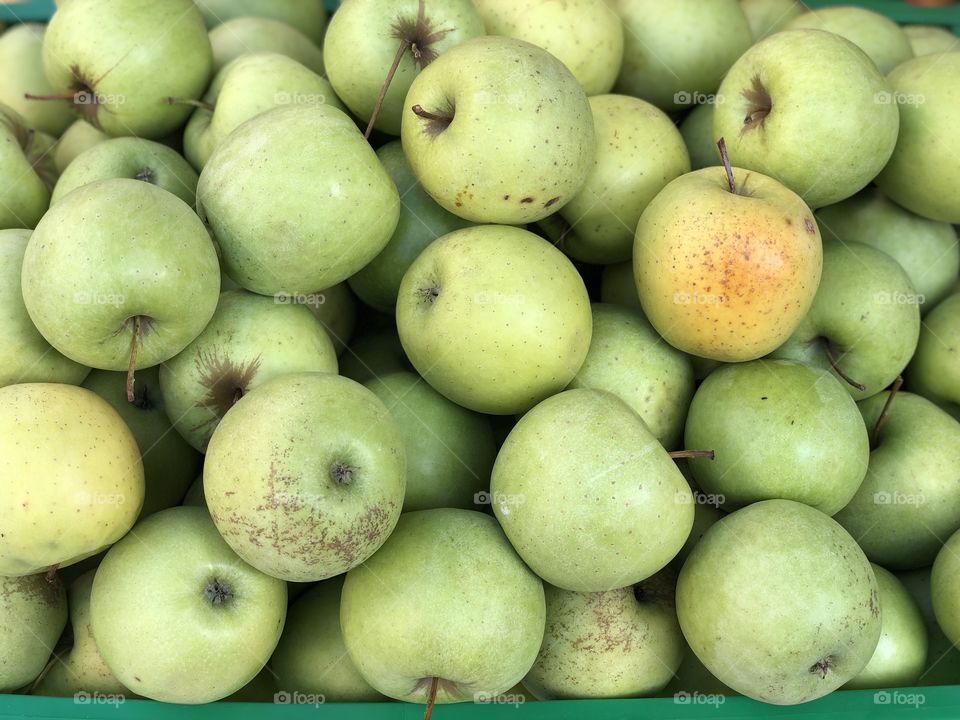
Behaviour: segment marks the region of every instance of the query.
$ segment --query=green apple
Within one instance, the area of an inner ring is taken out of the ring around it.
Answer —
[[[6,182],[0,190],[0,229],[15,228],[34,228],[49,207],[50,193],[56,181],[57,173],[50,152],[54,142],[51,137],[27,127],[24,121],[14,110],[0,104],[0,173],[16,182]]]
[[[337,358],[329,335],[307,308],[281,297],[271,298],[240,290],[222,292],[216,311],[207,326],[185,349],[165,362],[159,370],[160,387],[167,415],[179,433],[193,448],[204,451],[217,425],[236,402],[251,390],[278,376],[299,372],[337,373]]]
[[[366,681],[385,696],[410,702],[425,702],[432,686],[436,685],[436,703],[460,702],[502,694],[520,681],[534,663],[543,638],[545,619],[544,586],[516,554],[492,516],[464,509],[431,509],[403,514],[394,532],[372,559],[348,572],[341,596],[340,623],[348,655]]]
[[[715,93],[724,75],[742,53],[749,48],[753,40],[750,25],[736,0],[672,0],[668,4],[658,0],[613,0],[613,6],[624,20],[625,42],[623,62],[615,88],[616,92],[644,99],[667,111],[681,109],[690,103],[690,97]]]
[[[0,66],[16,69],[6,74],[0,84],[0,101],[21,115],[28,126],[51,135],[59,137],[77,117],[65,104],[28,100],[25,95],[51,95],[54,91],[44,75],[42,49],[45,25],[33,23],[24,23],[15,26],[0,36]]]
[[[223,22],[210,30],[209,35],[213,56],[213,73],[217,73],[231,61],[243,55],[262,52],[273,52],[285,55],[300,63],[319,75],[324,73],[322,50],[302,32],[288,23],[270,18],[251,16],[241,16]]]
[[[960,669],[960,652],[945,635],[937,621],[932,602],[931,567],[902,573],[897,576],[920,610],[926,630],[928,645],[924,670],[915,686],[954,685]]]
[[[906,25],[901,28],[909,40],[914,56],[919,56],[943,52],[960,50],[960,39],[952,32],[946,28],[938,26],[922,25]]]
[[[54,147],[53,154],[54,163],[57,171],[61,174],[71,162],[81,153],[99,143],[107,140],[110,136],[100,130],[84,120],[78,119],[65,130]]]
[[[874,563],[872,567],[877,580],[882,623],[880,638],[873,655],[864,669],[845,685],[845,689],[908,687],[915,686],[925,667],[928,647],[927,634],[922,614],[908,591],[896,576]]]
[[[695,388],[694,374],[689,357],[664,342],[640,311],[601,303],[592,305],[593,329],[589,350],[580,370],[567,387],[603,390],[618,396],[641,417],[651,432],[664,447],[674,449],[682,436],[684,422]]]
[[[712,372],[698,388],[687,415],[684,441],[687,447],[715,450],[715,459],[690,458],[687,464],[698,487],[720,498],[725,509],[735,509],[760,500],[782,498],[804,503],[832,516],[851,501],[865,477],[870,456],[870,441],[863,417],[841,381],[821,370],[798,362],[764,359],[751,362],[725,365]]]
[[[155,366],[135,372],[135,398],[132,403],[128,401],[125,388],[125,373],[95,370],[88,375],[82,386],[96,393],[114,408],[130,429],[137,443],[143,463],[145,483],[145,494],[140,518],[180,503],[190,484],[201,470],[203,457],[195,450],[174,430],[165,407],[164,399],[160,391],[160,369]]]
[[[363,562],[388,538],[400,515],[405,489],[405,448],[398,424],[378,397],[358,383],[334,374],[313,372],[283,375],[263,384],[243,397],[219,423],[209,443],[204,468],[204,497],[219,531],[241,558],[267,574],[291,581],[315,581],[338,575]]]
[[[203,489],[203,479],[201,473],[191,484],[184,496],[181,505],[188,506],[207,507]]]
[[[945,538],[960,528],[960,489],[957,485],[957,469],[960,465],[960,423],[931,402],[918,395],[900,392],[892,400],[871,452],[868,472],[862,485],[850,503],[834,517],[853,535],[871,560],[892,569],[912,569],[926,566],[932,563]],[[860,409],[867,427],[873,432],[890,395],[885,391],[861,402]]]
[[[759,502],[737,511],[713,526],[695,547],[680,573],[677,589],[677,610],[681,628],[689,645],[710,672],[734,690],[752,698],[779,705],[798,704],[826,695],[858,675],[871,659],[882,631],[878,584],[869,562],[850,535],[830,517],[802,503],[778,499]]]
[[[691,485],[694,501],[694,517],[693,526],[683,546],[671,562],[671,564],[678,572],[682,567],[690,553],[706,532],[717,522],[724,518],[728,514],[719,508],[720,498],[716,495],[705,493],[701,490]],[[680,688],[689,690],[692,688]]]
[[[686,647],[678,622],[675,607],[676,572],[667,569],[632,586],[600,592],[580,593],[545,585],[546,624],[542,648],[533,666],[524,679],[524,684],[539,699],[611,698],[648,696],[661,690],[670,680],[680,664]]]
[[[600,294],[602,302],[642,311],[633,275],[633,265],[631,260],[626,262],[606,265],[602,269]]]
[[[905,270],[916,292],[922,313],[935,305],[949,293],[960,273],[960,248],[955,230],[950,224],[924,218],[898,206],[872,187],[853,197],[817,211],[816,217],[824,238],[845,243],[858,242],[874,246],[892,256]]]
[[[914,56],[909,40],[901,28],[892,20],[877,12],[854,6],[839,6],[822,8],[801,14],[794,18],[784,26],[784,30],[807,29],[817,29],[827,31],[843,37],[861,48],[876,65],[880,72],[885,75],[898,65]]]
[[[588,294],[579,273],[566,257],[548,242],[520,228],[489,225],[454,231],[431,243],[410,266],[401,283],[397,305],[397,326],[404,350],[420,374],[442,395],[470,409],[491,414],[516,414],[564,388],[578,372],[589,349],[592,324]]]
[[[953,121],[960,107],[960,53],[949,52],[921,56],[903,63],[892,71],[887,78],[891,92],[887,101],[899,108],[901,128],[892,156],[875,180],[878,187],[896,203],[924,217],[951,223],[960,223],[960,165],[953,160],[960,151],[957,135],[953,131]]]
[[[326,25],[326,13],[322,2],[298,0],[194,0],[208,28],[214,28],[235,18],[244,17],[263,17],[284,22],[299,30],[313,42],[318,44],[322,42]]]
[[[128,531],[138,517],[144,496],[144,471],[136,441],[121,417],[108,403],[90,391],[70,385],[47,383],[25,383],[0,388],[0,477],[5,478],[0,503],[3,533],[0,537],[0,576],[22,576],[73,564],[110,546]]]
[[[470,0],[436,0],[426,3],[421,0],[350,0],[334,14],[324,40],[323,53],[327,76],[340,98],[365,125],[369,122],[386,83],[390,84],[382,99],[382,106],[374,124],[377,129],[392,135],[400,135],[402,117],[412,103],[405,98],[415,78],[441,54],[471,39],[484,35],[483,21]]]
[[[595,592],[625,587],[646,579],[662,568],[679,552],[691,530],[694,512],[690,488],[672,460],[641,419],[629,406],[612,394],[600,390],[574,389],[550,397],[522,416],[500,449],[493,470],[490,488],[493,509],[506,534],[524,561],[545,581],[560,588],[581,592]]]
[[[148,183],[119,177],[86,184],[63,198],[44,217],[31,237],[23,259],[22,284],[24,303],[35,325],[48,342],[69,358],[86,366],[126,371],[134,351],[136,369],[151,367],[177,354],[199,334],[214,313],[221,280],[216,253],[204,226],[188,205],[174,195]]]
[[[774,357],[801,361],[837,374],[837,368],[848,378],[847,389],[855,399],[860,400],[876,394],[885,388],[903,371],[915,350],[920,329],[920,315],[917,295],[906,273],[896,261],[884,252],[860,243],[844,244],[829,242],[824,244],[822,277],[812,306],[791,337],[773,353]]]
[[[413,371],[413,367],[407,357],[396,331],[391,329],[376,333],[361,336],[350,343],[341,359],[340,373],[345,376],[360,383],[395,372]]]
[[[635,230],[641,215],[650,202],[670,181],[690,171],[690,160],[682,137],[671,119],[656,107],[642,100],[620,95],[602,95],[589,98],[596,135],[596,151],[594,164],[582,189],[556,213],[542,220],[540,224],[550,238],[569,255],[584,262],[606,264],[630,260]]]
[[[71,582],[68,591],[68,601],[72,643],[65,649],[55,654],[55,660],[31,690],[32,695],[73,697],[78,693],[94,693],[112,695],[130,695],[129,691],[116,677],[105,664],[92,634],[90,622],[90,597],[94,580],[95,570],[90,570]]]
[[[217,73],[202,100],[213,108],[200,106],[195,110],[184,131],[184,151],[193,166],[199,170],[203,168],[214,151],[232,131],[248,120],[273,108],[290,105],[327,105],[346,111],[326,80],[292,58],[275,52],[260,52],[240,56]]]
[[[590,103],[575,77],[560,61],[541,48],[513,38],[491,36],[474,39],[443,54],[423,71],[411,85],[403,110],[401,139],[410,164],[425,190],[445,209],[472,222],[514,224],[535,222],[559,210],[581,190],[593,165],[596,143]]]
[[[241,561],[221,538],[205,509],[174,507],[155,514],[137,524],[129,535],[112,547],[96,571],[90,602],[90,623],[94,639],[108,668],[122,684],[139,695],[164,702],[187,704],[211,702],[227,696],[246,685],[265,665],[280,638],[288,602],[285,583],[263,574]]]
[[[716,142],[713,136],[714,103],[702,103],[695,106],[680,124],[679,129],[689,154],[691,168],[696,170],[721,164]]]
[[[378,157],[397,187],[401,203],[400,216],[396,229],[386,247],[369,263],[349,279],[350,288],[368,305],[382,312],[391,314],[395,312],[400,284],[405,272],[424,248],[437,238],[450,232],[467,227],[473,224],[442,208],[422,188],[405,155],[400,141],[392,141],[377,149]]]
[[[77,188],[95,181],[113,178],[128,178],[153,184],[172,193],[192,207],[195,202],[198,175],[184,158],[173,149],[163,144],[138,138],[126,137],[107,140],[97,144],[76,156],[59,178],[51,196],[51,205],[59,201],[68,193]]]
[[[960,343],[960,291],[942,301],[928,313],[923,322],[917,347],[907,373],[910,388],[930,400],[944,407],[955,415],[960,408],[960,367],[956,361],[957,348]]]
[[[198,187],[198,207],[209,222],[221,247],[227,272],[241,287],[264,294],[314,292],[342,281],[371,261],[389,241],[398,221],[400,204],[396,187],[351,119],[334,107],[320,104],[283,106],[254,117],[232,132],[219,146],[204,167]]]
[[[474,509],[475,501],[489,485],[490,476],[497,449],[489,419],[485,416],[466,409],[450,401],[428,385],[419,375],[407,372],[398,372],[373,378],[364,383],[384,404],[396,421],[404,443],[407,462],[407,482],[402,511],[420,510],[441,507],[455,507]]]
[[[150,139],[159,139],[181,127],[190,112],[190,105],[169,103],[168,98],[191,100],[199,98],[210,78],[212,63],[211,47],[202,19],[192,0],[72,0],[54,13],[43,40],[43,60],[46,76],[56,95],[60,95],[86,120],[111,136],[134,135]]]
[[[735,165],[770,175],[800,195],[812,209],[833,204],[862,190],[885,166],[897,142],[900,117],[897,104],[890,102],[890,87],[869,57],[850,41],[826,31],[805,29],[779,32],[749,48],[731,67],[717,92],[718,102],[714,113],[713,136],[726,139],[730,161]]]
[[[624,33],[621,20],[614,10],[603,0],[568,0],[560,4],[547,0],[473,0],[488,34],[506,36],[520,39],[543,48],[559,59],[569,68],[588,95],[599,95],[611,91],[620,69],[624,46]]]
[[[931,571],[931,596],[936,619],[946,636],[955,647],[960,645],[960,586],[960,531],[953,533],[945,543],[937,555]]]
[[[790,337],[811,307],[820,279],[822,254],[820,235],[809,208],[799,196],[768,176],[733,167],[734,193],[723,168],[711,167],[683,175],[667,185],[646,208],[637,227],[633,255],[634,276],[641,304],[652,325],[673,347],[696,356],[727,362],[753,360],[774,350]]]
[[[0,692],[9,693],[19,690],[33,682],[45,668],[67,620],[67,598],[62,584],[57,578],[49,579],[40,574],[21,577],[0,577]]]
[[[365,681],[347,654],[340,625],[340,605],[344,576],[337,576],[312,587],[290,607],[282,636],[270,663],[277,684],[283,693],[291,694],[322,695],[326,702],[373,702],[385,699]]]
[[[24,255],[30,236],[30,231],[21,229],[0,230],[0,387],[17,383],[36,382],[56,382],[70,384],[80,384],[90,369],[74,362],[53,349],[36,328],[30,318],[24,305],[21,289],[21,273]]]
[[[318,292],[308,294],[306,304],[328,333],[338,356],[342,354],[352,337],[356,325],[357,307],[356,300],[347,283],[343,282]]]
[[[788,22],[805,11],[805,6],[797,0],[740,0],[740,6],[746,17],[751,28],[754,40],[758,41],[773,33],[781,31]]]

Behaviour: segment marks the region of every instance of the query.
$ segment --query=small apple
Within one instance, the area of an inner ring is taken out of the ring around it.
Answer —
[[[491,36],[473,39],[444,53],[422,71],[410,87],[403,110],[401,137],[407,158],[425,190],[445,209],[475,223],[521,224],[538,221],[560,209],[580,191],[593,164],[596,143],[590,103],[576,79],[564,65],[545,50],[513,38]]]
[[[946,28],[940,26],[920,25],[906,25],[901,28],[909,40],[914,56],[919,56],[943,52],[960,50],[960,39],[952,32]]]
[[[319,75],[324,73],[322,50],[302,32],[288,23],[270,18],[251,16],[242,16],[227,20],[210,29],[209,35],[213,56],[213,74],[217,73],[231,61],[242,55],[260,52],[274,52],[283,54],[300,63]]]
[[[108,668],[122,684],[139,695],[164,702],[187,704],[211,702],[227,696],[246,685],[266,664],[280,637],[286,613],[286,584],[258,571],[241,561],[221,538],[205,509],[174,507],[155,514],[137,524],[130,534],[112,547],[96,571],[90,602],[90,624],[94,639]]]
[[[713,135],[713,129],[714,103],[703,103],[694,107],[692,111],[684,118],[679,127],[680,132],[689,153],[691,168],[695,170],[720,165],[720,157],[717,151],[716,140]]]
[[[960,531],[956,531],[945,543],[937,555],[931,571],[931,592],[933,607],[937,621],[946,636],[955,646],[960,646],[960,591],[957,584],[960,579]]]
[[[19,577],[0,577],[0,692],[12,693],[32,683],[45,668],[67,620],[67,596],[58,578],[48,579],[42,574]]]
[[[39,102],[25,98],[28,94],[48,95],[54,92],[44,73],[43,66],[42,49],[45,26],[37,23],[21,23],[0,35],[0,65],[16,70],[5,74],[0,87],[0,102],[19,113],[27,125],[55,137],[59,137],[76,118],[71,108],[59,103]]]
[[[754,40],[758,41],[773,33],[781,31],[788,22],[805,11],[805,6],[797,0],[740,0],[740,6],[746,16],[751,28]]]
[[[96,144],[106,140],[111,137],[84,120],[78,119],[66,129],[54,147],[53,158],[57,172],[62,173],[75,157]]]
[[[56,181],[57,173],[50,152],[54,144],[53,138],[27,127],[21,117],[10,108],[0,104],[0,170],[6,178],[15,178],[17,182],[6,182],[0,190],[0,229],[15,228],[34,228],[49,207],[50,193]]]
[[[918,607],[922,616],[928,641],[927,653],[923,672],[914,684],[920,686],[953,685],[960,670],[960,652],[945,635],[937,621],[932,602],[931,567],[900,573],[897,576]]]
[[[327,19],[323,3],[300,0],[194,0],[208,28],[214,28],[235,18],[246,17],[262,17],[284,22],[297,29],[319,46],[323,39]]]
[[[927,314],[922,324],[918,344],[907,373],[910,388],[935,403],[939,404],[956,416],[960,408],[960,367],[956,361],[957,348],[960,344],[960,291],[943,300]]]

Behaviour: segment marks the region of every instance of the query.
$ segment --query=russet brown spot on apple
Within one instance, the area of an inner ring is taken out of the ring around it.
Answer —
[[[198,430],[216,424],[226,413],[247,391],[260,367],[261,359],[260,355],[245,363],[239,364],[228,358],[219,354],[215,349],[211,351],[199,353],[194,362],[199,375],[201,384],[207,388],[207,392],[200,404],[211,412],[216,417],[206,420],[194,429]]]
[[[772,109],[772,100],[759,76],[754,76],[751,88],[741,93],[747,103],[747,110],[741,135],[755,128],[762,127],[765,119]]]

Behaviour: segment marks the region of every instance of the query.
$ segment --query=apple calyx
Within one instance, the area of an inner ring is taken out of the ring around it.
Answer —
[[[137,172],[133,177],[133,179],[138,180],[152,184],[154,182],[155,174],[152,168],[144,167]]]
[[[748,104],[748,108],[741,131],[741,135],[755,128],[762,127],[766,118],[772,109],[772,100],[758,75],[753,78],[751,88],[741,93]]]
[[[813,664],[809,669],[810,672],[819,675],[821,679],[825,679],[832,668],[835,659],[831,656],[826,656]]]
[[[204,590],[204,596],[206,600],[215,606],[223,605],[229,603],[234,596],[232,588],[224,582],[215,577],[209,583]]]
[[[845,373],[838,363],[834,356],[831,346],[831,341],[824,337],[819,339],[823,345],[825,354],[830,365],[834,372],[848,384],[862,392],[866,391],[866,386],[858,382]]]
[[[45,576],[46,581],[50,584],[54,583],[56,578],[56,574],[59,569],[59,563],[50,567],[47,572]]]
[[[200,352],[194,362],[200,377],[200,383],[207,388],[206,396],[198,404],[211,412],[215,416],[195,428],[200,429],[205,425],[216,423],[245,395],[260,367],[261,361],[260,355],[243,364],[236,363],[227,357],[221,357],[215,350],[208,353]]]
[[[440,134],[447,129],[454,119],[454,112],[453,107],[445,111],[448,114],[442,114],[425,110],[421,105],[417,104],[412,107],[412,112],[419,117],[427,121],[425,128],[426,133],[434,137]]]
[[[169,105],[187,105],[198,108],[204,109],[210,112],[214,112],[215,108],[214,104],[198,99],[193,99],[173,97],[167,97],[165,102]]]
[[[331,479],[335,484],[347,486],[352,484],[353,480],[353,474],[356,469],[350,465],[341,461],[335,461],[330,468],[330,475]]]
[[[715,460],[715,451],[711,450],[680,450],[678,451],[672,451],[668,453],[672,459],[695,458],[704,458],[710,460]]]
[[[434,284],[427,287],[421,287],[417,291],[422,301],[432,305],[440,295],[440,288],[438,284]]]
[[[892,385],[888,396],[874,426],[871,436],[871,451],[875,450],[879,447],[880,441],[880,434],[882,427],[886,420],[894,399],[902,386],[904,381],[902,375],[898,375]]]

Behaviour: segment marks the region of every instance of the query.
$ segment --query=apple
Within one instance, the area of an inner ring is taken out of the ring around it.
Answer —
[[[621,20],[614,10],[603,0],[569,0],[563,3],[556,3],[549,0],[473,0],[487,33],[520,39],[543,48],[562,61],[571,71],[589,96],[608,93],[616,81],[622,61],[624,45],[624,33]]]
[[[728,177],[723,168],[713,167],[689,173],[670,182],[647,206],[636,229],[633,258],[634,275],[641,304],[653,327],[675,348],[702,357],[731,363],[755,359],[774,350],[790,337],[810,308],[821,276],[821,237],[809,208],[798,195],[765,175],[733,167]]]
[[[606,264],[630,260],[635,230],[641,214],[655,196],[672,180],[690,171],[690,160],[682,137],[671,119],[656,107],[642,100],[620,95],[602,95],[589,98],[596,135],[596,151],[594,165],[580,191],[556,213],[539,222],[547,236],[569,255],[584,262]]]
[[[733,164],[771,176],[801,196],[812,209],[832,204],[856,193],[878,175],[895,149],[900,121],[897,103],[891,103],[891,89],[870,58],[853,43],[835,34],[819,30],[802,29],[779,32],[755,44],[733,64],[716,93],[723,101],[715,106],[713,136],[727,139],[730,160]]]
[[[626,262],[604,265],[602,270],[600,296],[602,302],[642,311],[633,275],[633,265],[631,260]]]
[[[353,334],[356,325],[357,315],[357,302],[347,282],[342,282],[318,292],[308,294],[306,304],[328,333],[338,356],[342,355]]]
[[[25,98],[27,94],[46,95],[54,93],[44,73],[43,66],[42,49],[45,26],[37,23],[21,23],[0,35],[0,66],[15,69],[5,75],[0,86],[0,102],[18,112],[28,126],[53,136],[60,136],[75,119],[75,115],[70,108],[59,103],[38,102]]]
[[[740,0],[740,6],[746,17],[751,28],[754,40],[758,41],[771,34],[781,31],[790,20],[804,12],[805,6],[796,0]]]
[[[90,623],[94,639],[108,668],[122,684],[135,693],[158,701],[186,704],[210,702],[225,697],[247,684],[265,665],[280,638],[286,612],[286,586],[282,581],[265,575],[241,561],[221,538],[205,509],[178,507],[161,511],[138,523],[130,534],[111,548],[95,574],[90,602]]]
[[[960,608],[958,586],[959,574],[958,569],[960,554],[960,532],[954,532],[944,544],[937,555],[931,571],[931,596],[936,619],[946,636],[955,647],[960,645]]]
[[[711,673],[732,689],[754,699],[781,705],[798,704],[826,695],[857,676],[869,662],[880,638],[881,624],[878,584],[869,562],[851,536],[830,517],[809,506],[789,500],[777,499],[758,502],[734,513],[712,526],[693,550],[680,573],[677,588],[677,609],[680,625],[691,648]]]
[[[766,359],[722,366],[707,376],[694,395],[686,421],[685,446],[715,450],[715,459],[690,458],[687,464],[698,487],[720,498],[725,509],[735,509],[760,500],[782,498],[805,503],[831,516],[849,504],[865,477],[870,455],[870,442],[864,420],[843,383],[829,374],[798,362]]]
[[[86,366],[125,371],[132,363],[138,370],[155,365],[177,354],[199,334],[213,314],[219,289],[220,277],[216,254],[205,228],[189,206],[174,195],[148,183],[124,178],[103,180],[84,185],[60,200],[43,218],[30,239],[23,259],[22,282],[24,304],[34,324],[49,343],[69,358]]]
[[[872,567],[877,580],[882,622],[880,638],[873,655],[864,669],[845,685],[845,689],[908,687],[915,686],[926,664],[927,652],[927,634],[920,610],[908,591],[896,576],[874,563]]]
[[[773,353],[773,357],[801,361],[834,373],[845,381],[847,390],[858,400],[872,396],[884,389],[903,371],[917,346],[920,324],[918,298],[906,273],[896,261],[884,252],[863,244],[826,242],[823,249],[823,273],[813,304],[791,337]]]
[[[207,326],[186,348],[162,365],[159,372],[160,389],[168,417],[181,436],[194,448],[203,452],[218,424],[237,401],[253,389],[278,376],[299,372],[337,373],[337,357],[328,334],[308,309],[281,296],[270,298],[241,290],[231,290],[222,293],[216,310]]]
[[[284,22],[297,29],[318,45],[322,42],[327,19],[323,3],[303,0],[194,0],[208,28],[214,28],[235,18],[246,17],[262,17]]]
[[[923,322],[917,347],[907,373],[910,388],[932,401],[942,406],[956,416],[960,408],[960,369],[955,358],[960,337],[960,291],[942,301],[928,313]]]
[[[783,29],[787,30],[806,29],[815,29],[824,30],[843,37],[861,48],[875,63],[881,74],[885,75],[898,65],[914,56],[909,40],[901,28],[892,20],[883,15],[864,8],[848,6],[822,8],[800,14],[788,22]]]
[[[396,372],[413,371],[413,367],[406,355],[396,330],[385,330],[380,332],[361,336],[352,341],[341,359],[340,374],[361,383]]]
[[[77,156],[62,173],[51,195],[51,205],[59,201],[68,193],[77,188],[95,181],[113,178],[128,178],[152,184],[172,193],[192,207],[195,202],[198,175],[184,158],[174,150],[160,143],[133,137],[125,137],[108,140],[94,145]]]
[[[213,152],[232,131],[248,120],[272,108],[289,105],[327,105],[346,111],[326,80],[292,58],[274,51],[241,55],[218,72],[203,98],[203,104],[194,111],[184,131],[184,151],[191,164],[201,171]]]
[[[23,119],[10,108],[0,104],[0,170],[6,178],[15,178],[17,182],[6,182],[0,190],[0,229],[15,228],[34,228],[48,208],[51,190],[56,181],[57,173],[50,152],[55,140],[49,136],[27,127]]]
[[[0,538],[0,576],[23,576],[73,564],[110,546],[124,535],[136,521],[144,496],[144,471],[136,441],[123,420],[109,404],[89,390],[70,385],[49,383],[24,383],[0,388],[0,477],[4,477],[4,490],[0,504],[3,532]]]
[[[391,141],[377,149],[377,155],[397,187],[401,199],[400,217],[390,241],[378,255],[349,279],[350,286],[363,302],[381,312],[393,314],[396,308],[399,289],[403,275],[423,249],[437,238],[450,232],[467,227],[473,224],[442,208],[422,188],[405,155],[400,141]]]
[[[42,575],[31,575],[22,577],[0,577],[0,692],[9,693],[17,691],[33,682],[41,673],[47,665],[51,652],[66,624],[67,618],[67,599],[63,586],[57,578],[49,580]]]
[[[717,151],[717,145],[713,135],[714,103],[703,103],[695,106],[680,124],[679,129],[689,154],[691,167],[694,170],[720,165],[720,158]]]
[[[412,84],[403,109],[401,138],[407,158],[425,190],[446,210],[477,223],[523,224],[537,221],[559,210],[581,190],[593,165],[596,141],[590,103],[575,77],[560,61],[541,48],[513,38],[493,36],[473,39],[446,52],[425,68]]]
[[[133,135],[149,139],[162,138],[182,125],[190,111],[189,105],[167,103],[168,98],[191,100],[199,97],[210,78],[212,58],[209,40],[199,12],[192,0],[72,0],[57,9],[50,21],[43,42],[43,61],[46,77],[55,92],[48,97],[64,99],[85,120],[112,136]]]
[[[126,394],[124,373],[94,370],[85,379],[82,386],[94,392],[109,403],[125,422],[137,443],[143,463],[145,483],[145,495],[139,518],[143,518],[157,511],[179,504],[193,480],[202,469],[202,456],[187,443],[173,428],[167,416],[164,400],[160,390],[160,369],[155,366],[135,372],[135,397],[133,402],[129,402]]]
[[[0,230],[0,387],[17,383],[40,382],[56,382],[70,384],[80,384],[90,369],[74,362],[53,349],[34,326],[24,305],[21,289],[21,273],[24,254],[31,234],[29,230],[17,229]]]
[[[672,697],[675,704],[690,704],[694,697],[698,698],[698,702],[711,704],[716,706],[724,703],[726,696],[739,695],[711,674],[695,654],[688,648],[673,678],[660,695],[664,697]]]
[[[914,56],[919,56],[943,52],[960,50],[960,39],[952,32],[946,28],[938,26],[922,25],[906,25],[901,28],[909,40]]]
[[[403,276],[397,306],[397,326],[403,347],[412,364],[431,386],[449,399],[472,410],[493,414],[516,414],[564,388],[579,371],[589,348],[592,324],[588,294],[577,269],[552,245],[523,229],[492,225],[454,231],[433,242],[420,254]]]
[[[892,202],[872,187],[853,197],[817,211],[816,217],[824,238],[845,243],[858,242],[874,246],[892,256],[906,272],[917,294],[917,300],[922,313],[934,306],[950,292],[960,273],[960,247],[955,229],[948,223],[935,221],[916,215]]]
[[[888,77],[891,94],[889,100],[899,108],[901,129],[892,156],[875,180],[880,190],[898,204],[924,217],[951,223],[960,223],[960,168],[951,160],[959,151],[956,134],[951,130],[960,104],[960,53],[950,52],[927,55],[906,61],[891,72]]]
[[[554,395],[527,412],[518,422],[504,442],[494,464],[490,488],[494,512],[515,549],[533,571],[551,585],[579,592],[595,592],[625,587],[644,580],[663,568],[679,552],[690,532],[694,517],[693,501],[688,483],[643,421],[626,403],[608,392],[576,388]]]
[[[688,104],[691,96],[710,95],[716,92],[724,75],[738,57],[749,48],[753,40],[750,25],[736,0],[672,0],[666,4],[658,0],[613,0],[612,4],[623,20],[625,41],[623,62],[614,92],[642,98],[666,111],[681,109]]]
[[[84,120],[78,119],[66,129],[57,142],[53,150],[53,159],[57,173],[62,173],[72,160],[87,149],[111,137]]]
[[[212,28],[209,33],[213,56],[213,74],[217,73],[231,61],[243,55],[262,52],[271,52],[280,53],[293,59],[319,75],[324,73],[322,50],[302,32],[288,23],[270,18],[253,16],[242,16],[230,19]]]
[[[389,240],[398,222],[400,204],[397,189],[350,117],[329,105],[290,105],[258,115],[235,130],[220,144],[202,171],[198,187],[198,208],[210,224],[221,247],[227,272],[242,287],[262,294],[315,292],[344,280],[374,258]]]
[[[875,437],[866,478],[854,497],[835,517],[856,539],[871,561],[896,570],[924,567],[932,563],[945,538],[960,528],[960,490],[957,486],[957,469],[960,465],[960,422],[921,396],[900,392],[892,399],[879,431],[874,430],[891,394],[883,392],[861,402],[860,407],[865,422]]]
[[[402,514],[395,531],[377,553],[347,574],[341,596],[340,623],[348,655],[366,681],[387,697],[410,702],[427,702],[433,685],[436,703],[460,702],[499,695],[519,682],[532,666],[544,636],[545,608],[543,584],[516,554],[492,516],[464,509],[433,509]]]
[[[68,601],[71,643],[64,650],[58,650],[48,669],[31,689],[33,695],[76,697],[78,693],[95,693],[109,695],[130,695],[130,691],[118,680],[105,664],[92,634],[90,623],[90,597],[96,570],[89,570],[70,583],[67,596]]]
[[[285,694],[322,695],[326,702],[373,702],[386,699],[365,681],[347,654],[340,625],[340,605],[344,576],[337,576],[312,587],[290,607],[282,636],[270,662],[277,684]]]
[[[402,117],[412,103],[404,100],[415,78],[441,54],[471,39],[484,35],[483,21],[470,0],[436,0],[426,3],[422,0],[352,0],[340,7],[333,17],[324,40],[323,53],[327,76],[340,98],[362,122],[391,135],[400,135]]]
[[[593,593],[573,592],[545,585],[546,625],[542,647],[533,666],[524,679],[525,686],[539,699],[563,699],[636,697],[654,694],[668,683],[679,666],[686,647],[677,619],[675,607],[676,572],[666,569],[647,579],[628,587]]]
[[[694,501],[694,518],[692,528],[683,546],[670,563],[678,572],[682,567],[690,553],[710,527],[725,517],[728,514],[719,508],[720,502],[719,496],[706,493],[691,484]]]
[[[204,496],[218,530],[239,556],[264,573],[290,581],[315,581],[338,575],[363,562],[388,538],[400,515],[406,483],[404,442],[397,423],[379,398],[369,390],[348,379],[330,373],[304,372],[277,377],[248,393],[222,418],[209,443],[204,468]]]
[[[695,380],[689,357],[664,342],[640,311],[603,303],[592,305],[593,331],[587,355],[579,371],[567,387],[603,390],[618,396],[641,417],[651,432],[664,447],[674,450],[681,439],[684,421],[695,389]]]
[[[960,652],[944,634],[937,621],[932,602],[931,567],[921,569],[897,574],[897,576],[920,610],[926,630],[928,645],[924,670],[916,684],[920,686],[953,685],[960,669]]]

